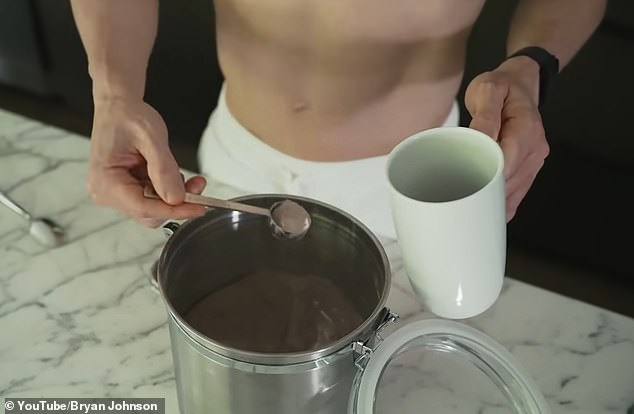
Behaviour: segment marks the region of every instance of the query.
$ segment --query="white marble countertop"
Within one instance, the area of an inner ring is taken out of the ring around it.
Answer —
[[[87,194],[85,181],[89,140],[4,112],[0,112],[0,189],[37,216],[49,216],[67,228],[68,243],[52,250],[42,247],[29,236],[23,220],[0,205],[0,397],[166,397],[167,413],[178,413],[165,307],[158,296],[148,285],[147,272],[164,242],[162,231],[143,228],[115,212],[92,204]],[[533,377],[555,414],[634,414],[634,320],[584,303],[508,279],[503,294],[491,309],[467,323],[490,335],[507,348]],[[414,298],[401,266],[396,244],[387,244],[387,249],[395,275],[388,305],[404,319],[427,317]]]

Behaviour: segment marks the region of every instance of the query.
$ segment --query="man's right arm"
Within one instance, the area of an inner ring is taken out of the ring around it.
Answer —
[[[93,81],[93,95],[95,100],[117,98],[143,99],[148,61],[156,37],[158,22],[158,0],[70,0],[76,23],[88,58],[90,75]]]
[[[95,203],[118,209],[143,224],[152,227],[157,226],[166,219],[185,219],[204,214],[204,209],[200,206],[183,203],[185,191],[200,193],[205,185],[204,177],[194,177],[183,183],[179,168],[169,148],[167,127],[161,115],[143,100],[148,62],[156,35],[158,22],[158,0],[70,0],[74,17],[88,58],[89,72],[93,82],[94,115],[91,139],[91,150],[88,177],[88,188]],[[152,184],[162,200],[155,200],[144,197],[143,190],[147,183]]]

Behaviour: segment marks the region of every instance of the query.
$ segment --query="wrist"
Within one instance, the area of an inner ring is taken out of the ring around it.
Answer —
[[[540,84],[540,66],[535,60],[527,56],[520,55],[508,58],[497,68],[511,76],[520,83],[523,88],[529,93],[536,106],[539,104]]]
[[[95,113],[111,113],[112,111],[128,113],[134,108],[144,104],[145,102],[142,98],[127,94],[101,94],[93,96],[93,104]]]
[[[551,88],[553,82],[559,72],[559,61],[557,57],[549,52],[545,49],[539,46],[528,46],[518,50],[505,59],[511,61],[516,65],[521,62],[524,69],[527,69],[525,80],[531,79],[533,71],[525,59],[522,60],[514,58],[524,57],[529,58],[535,62],[539,67],[539,71],[537,76],[538,80],[538,98],[537,103],[538,107],[541,111]],[[528,86],[532,88],[532,82]]]
[[[143,101],[144,95],[145,75],[124,76],[116,72],[104,67],[98,68],[89,67],[89,73],[92,80],[92,94],[95,105],[100,102],[109,101]]]
[[[132,88],[121,85],[112,84],[101,82],[93,82],[92,92],[93,98],[93,103],[96,105],[103,102],[113,102],[117,101],[128,102],[139,102],[143,101],[143,94],[139,93]]]

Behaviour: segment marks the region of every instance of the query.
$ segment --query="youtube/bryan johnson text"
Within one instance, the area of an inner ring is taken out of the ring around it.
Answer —
[[[45,413],[58,414],[65,413],[104,414],[129,412],[140,413],[164,414],[165,402],[164,398],[84,398],[70,399],[66,398],[62,399],[44,398],[5,398],[5,409],[7,414],[18,413]]]

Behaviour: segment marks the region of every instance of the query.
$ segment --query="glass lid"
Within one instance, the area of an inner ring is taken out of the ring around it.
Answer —
[[[550,414],[550,410],[536,385],[511,354],[501,345],[483,333],[460,323],[443,320],[422,320],[405,324],[394,331],[371,351],[365,347],[365,357],[356,360],[362,368],[356,377],[348,410],[350,414],[503,414]]]

